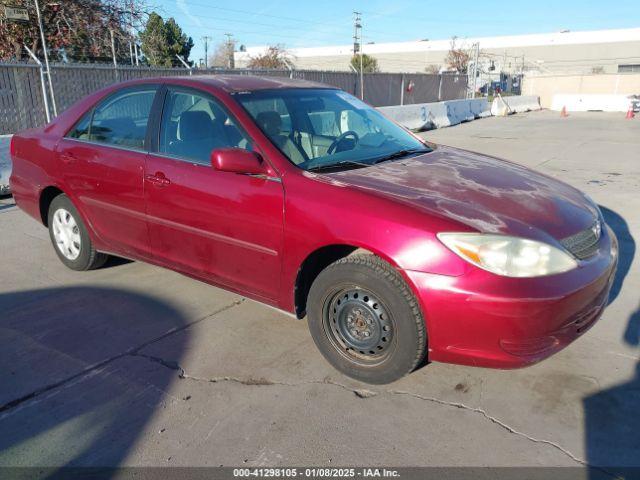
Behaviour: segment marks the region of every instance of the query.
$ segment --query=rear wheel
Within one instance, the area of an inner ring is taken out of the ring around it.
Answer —
[[[398,272],[390,265],[374,255],[358,254],[341,259],[330,265],[318,275],[310,290],[307,309],[310,332],[320,351],[333,366],[350,377],[370,383],[383,384],[392,382],[411,372],[425,357],[427,344],[425,323],[415,297]]]
[[[62,194],[53,199],[48,210],[48,226],[51,240],[58,256],[62,262],[71,269],[79,271],[89,270],[101,267],[107,261],[108,255],[96,251],[92,243],[87,230],[76,208],[66,195]]]

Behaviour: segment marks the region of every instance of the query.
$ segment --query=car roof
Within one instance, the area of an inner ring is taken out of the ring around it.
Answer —
[[[311,89],[315,88],[330,89],[336,89],[336,87],[330,86],[322,83],[277,76],[261,76],[238,74],[225,74],[215,75],[173,76],[143,79],[144,83],[154,82],[165,83],[174,83],[200,85],[209,85],[223,90],[229,93],[245,92],[250,91],[274,89]],[[124,83],[140,83],[140,79]]]

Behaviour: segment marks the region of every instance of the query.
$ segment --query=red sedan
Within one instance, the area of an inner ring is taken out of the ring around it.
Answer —
[[[427,360],[501,368],[519,367],[538,362],[561,349],[591,327],[605,308],[617,261],[617,242],[597,206],[581,192],[557,180],[506,161],[458,149],[427,144],[344,91],[299,80],[237,76],[144,79],[115,85],[85,98],[44,127],[13,136],[11,187],[18,206],[46,226],[59,259],[74,271],[100,267],[109,254],[145,261],[174,270],[307,318],[312,337],[327,360],[346,375],[374,384],[397,380]]]

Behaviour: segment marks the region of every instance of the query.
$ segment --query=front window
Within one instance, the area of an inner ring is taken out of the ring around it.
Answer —
[[[236,98],[249,113],[261,129],[289,160],[301,168],[311,171],[328,170],[369,166],[376,163],[431,151],[429,147],[412,135],[386,118],[370,106],[343,91],[331,89],[289,89],[285,90],[266,90],[236,94]]]
[[[246,137],[226,111],[209,95],[189,90],[183,90],[170,87],[165,100],[159,138],[159,152],[205,165],[210,164],[210,155],[213,149],[228,148],[240,148],[251,150],[252,147]]]

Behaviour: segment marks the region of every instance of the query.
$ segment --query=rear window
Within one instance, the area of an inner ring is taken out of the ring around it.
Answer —
[[[139,149],[144,149],[148,121],[157,88],[156,86],[139,87],[124,89],[107,97],[92,110],[82,117],[66,137],[91,141],[104,144]]]

